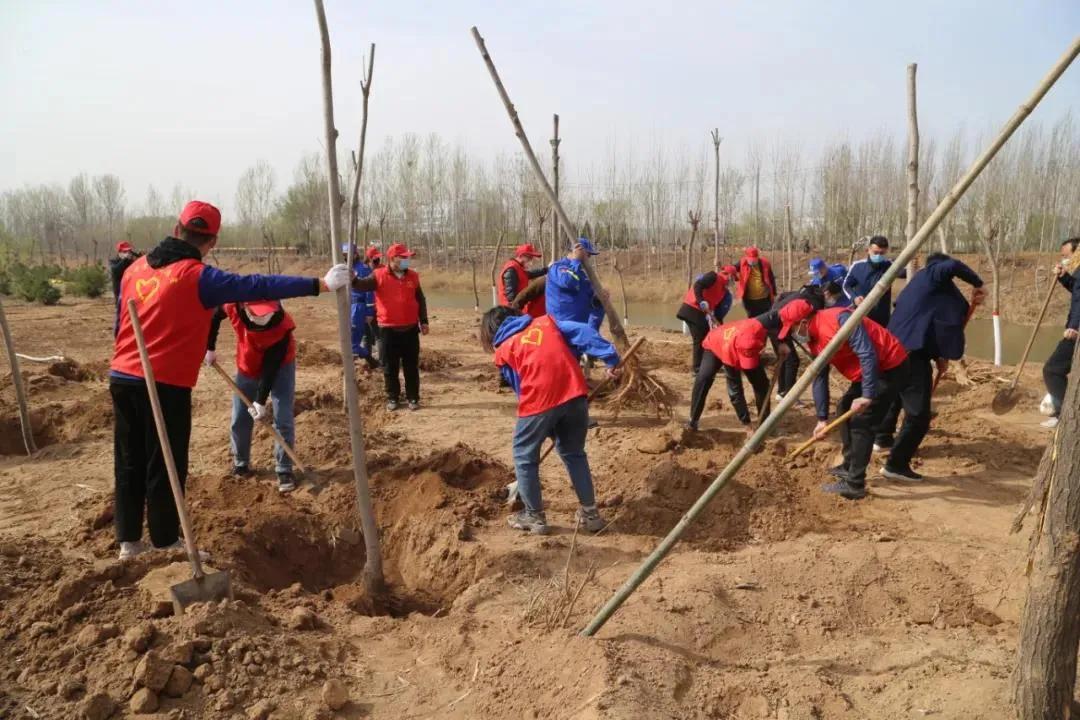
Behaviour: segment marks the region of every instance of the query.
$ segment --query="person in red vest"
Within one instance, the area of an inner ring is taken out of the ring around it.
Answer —
[[[539,265],[533,266],[532,261],[543,257],[531,243],[516,246],[514,257],[505,263],[498,278],[498,300],[500,305],[513,308],[515,298],[535,278],[546,276],[548,267]],[[546,314],[545,297],[542,293],[522,305],[524,312],[534,318]]]
[[[869,318],[863,318],[861,325],[854,330],[828,362],[852,383],[837,405],[837,416],[853,408],[857,413],[842,426],[843,463],[829,471],[837,478],[835,482],[823,486],[822,490],[853,500],[865,497],[866,473],[872,454],[875,429],[879,427],[894,400],[906,385],[910,375],[907,353],[900,341],[885,328]],[[813,355],[819,355],[851,315],[852,309],[847,307],[831,307],[816,313],[810,318],[801,322],[794,338],[806,346]],[[825,429],[829,415],[829,375],[828,368],[814,380],[813,393],[818,420],[814,433],[818,437]]]
[[[403,244],[393,244],[386,251],[387,264],[376,268],[369,277],[353,279],[352,290],[361,292],[373,291],[375,295],[376,315],[379,328],[379,358],[383,365],[384,381],[388,410],[395,411],[400,405],[401,387],[398,373],[403,371],[405,382],[405,392],[408,408],[415,411],[419,409],[419,368],[420,334],[426,335],[429,331],[426,299],[421,288],[419,274],[409,268],[410,259],[416,255]]]
[[[777,294],[775,277],[769,261],[761,255],[758,247],[750,246],[745,249],[743,257],[739,261],[738,296],[743,302],[747,317],[753,317],[769,311]]]
[[[249,408],[234,394],[231,429],[231,449],[234,461],[233,474],[242,477],[250,475],[249,463],[252,434],[255,422],[269,421],[267,402],[272,399],[274,427],[291,447],[295,444],[294,409],[296,344],[293,334],[296,324],[278,300],[261,302],[229,304],[219,308],[214,315],[208,340],[205,364],[210,367],[216,361],[216,344],[221,322],[228,317],[237,335],[236,357],[237,369],[235,381],[245,396],[252,400],[253,408]],[[291,459],[279,444],[275,444],[275,461],[279,492],[291,492],[296,486]]]
[[[139,352],[127,306],[130,299],[135,302],[143,330],[181,486],[186,482],[191,424],[191,393],[202,363],[215,309],[224,304],[314,295],[348,286],[352,273],[345,264],[333,266],[323,278],[232,274],[204,264],[202,259],[216,246],[221,220],[220,210],[206,202],[192,201],[184,206],[173,234],[126,269],[121,280],[119,321],[109,375],[114,417],[115,496],[115,524],[121,559],[130,557],[146,549],[141,542],[144,515],[154,548],[180,547],[178,517],[156,431]]]
[[[575,518],[590,532],[598,532],[606,526],[597,509],[592,478],[585,447],[588,424],[588,388],[578,358],[585,354],[600,359],[607,365],[609,375],[616,376],[619,358],[616,348],[585,323],[558,320],[546,314],[536,319],[512,308],[499,306],[488,311],[480,321],[480,341],[485,350],[495,355],[495,364],[518,396],[518,416],[513,439],[513,454],[518,491],[525,508],[508,519],[511,527],[537,534],[547,534],[549,530],[544,512],[539,476],[541,445],[551,436],[568,473],[580,505]]]
[[[696,431],[716,374],[722,369],[726,378],[729,398],[739,420],[743,425],[748,435],[753,434],[753,425],[741,382],[744,372],[752,385],[758,410],[763,407],[769,387],[769,380],[759,358],[768,338],[768,331],[760,321],[754,318],[748,318],[716,327],[709,332],[703,342],[703,355],[699,372],[696,376],[692,392],[688,428]]]
[[[676,317],[686,323],[692,338],[692,372],[696,375],[700,367],[702,358],[702,343],[711,328],[715,325],[722,324],[732,304],[732,298],[728,286],[737,273],[736,267],[730,265],[724,266],[718,263],[715,270],[699,275],[685,293],[682,304],[677,312]]]

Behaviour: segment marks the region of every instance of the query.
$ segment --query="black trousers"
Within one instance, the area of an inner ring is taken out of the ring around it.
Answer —
[[[767,375],[763,367],[759,366],[751,370],[743,371],[737,368],[725,365],[709,349],[703,352],[701,367],[695,379],[691,397],[690,422],[696,425],[704,410],[708,394],[719,371],[723,369],[727,384],[729,398],[739,420],[744,424],[749,424],[751,420],[742,385],[742,375],[744,371],[750,381],[754,391],[757,408],[762,407],[769,384]]]
[[[892,418],[892,424],[888,425],[888,416],[885,422],[890,432],[895,426],[896,420],[893,411],[898,412],[898,407],[904,410],[904,420],[887,461],[887,466],[896,469],[908,469],[912,460],[928,431],[931,423],[931,397],[933,385],[933,363],[928,353],[922,350],[915,350],[908,355],[909,377],[907,384],[901,388],[888,413]]]
[[[1048,358],[1043,367],[1043,375],[1048,394],[1052,396],[1055,416],[1060,414],[1067,386],[1068,376],[1072,368],[1072,360],[1077,340],[1062,339]]]
[[[365,324],[362,336],[361,345],[370,352],[377,343],[376,339],[378,336],[378,327],[377,320],[372,319]]]
[[[389,400],[399,400],[401,393],[399,372],[403,371],[405,382],[405,395],[407,400],[419,402],[419,362],[420,338],[419,327],[399,328],[381,327],[379,334],[379,359],[383,366],[385,392]]]
[[[693,371],[696,375],[700,367],[702,359],[702,343],[709,331],[708,321],[704,312],[687,304],[683,303],[676,315],[677,318],[687,323],[692,340],[692,365]]]
[[[180,537],[179,519],[156,429],[146,384],[111,383],[110,388],[114,414],[115,529],[118,542],[133,542],[141,540],[144,513],[151,541],[157,548],[174,544]],[[158,383],[157,387],[170,444],[182,489],[186,483],[191,425],[191,390]]]
[[[793,387],[798,377],[800,362],[794,342],[789,338],[783,342],[789,348],[789,353],[782,363],[779,369],[780,375],[777,386],[777,389],[780,396],[785,396],[789,390]]]
[[[843,449],[843,468],[847,471],[850,484],[857,486],[865,485],[866,470],[869,464],[873,450],[874,432],[881,424],[890,406],[902,388],[907,384],[910,372],[907,359],[899,366],[880,374],[877,393],[868,409],[862,413],[854,416],[841,426],[841,434]],[[862,396],[862,382],[854,382],[841,398],[838,404],[837,413],[841,414],[847,411],[855,400]]]

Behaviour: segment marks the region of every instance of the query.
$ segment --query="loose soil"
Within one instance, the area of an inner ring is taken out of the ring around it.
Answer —
[[[506,526],[502,491],[512,477],[510,441],[516,406],[477,343],[474,313],[431,307],[431,334],[423,338],[422,410],[390,413],[383,406],[380,375],[359,368],[358,385],[388,593],[372,598],[363,588],[364,544],[358,522],[332,299],[287,301],[298,322],[297,453],[309,468],[298,491],[282,497],[274,487],[271,437],[260,428],[253,445],[254,478],[231,477],[228,444],[230,393],[218,376],[206,371],[195,391],[189,498],[200,546],[232,577],[236,600],[200,606],[176,618],[161,591],[189,574],[182,553],[153,552],[119,563],[112,533],[111,405],[106,377],[111,341],[112,301],[69,301],[52,308],[5,302],[20,353],[65,355],[63,364],[23,363],[39,452],[24,458],[10,374],[0,375],[0,634],[10,661],[0,669],[0,718],[110,717],[139,717],[132,708],[154,696],[159,718],[789,718],[1001,718],[1009,715],[1007,685],[1016,649],[1028,530],[1010,536],[1008,526],[1024,497],[1048,436],[1039,428],[1037,367],[1025,374],[1023,402],[1008,416],[994,417],[988,403],[1008,372],[974,363],[974,386],[942,382],[937,418],[916,466],[928,479],[917,485],[872,479],[870,498],[854,504],[819,493],[838,449],[834,438],[790,464],[784,456],[815,424],[808,406],[790,412],[763,453],[753,456],[652,576],[593,640],[576,633],[683,514],[741,445],[744,436],[719,385],[698,434],[647,412],[596,407],[588,451],[608,529],[594,537],[573,532],[574,495],[557,458],[542,466],[551,537],[522,536]],[[675,334],[635,327],[647,336],[645,360],[683,399],[676,418],[685,416],[690,384],[688,339]],[[322,689],[330,679],[343,682],[348,702],[331,712]],[[233,335],[223,331],[218,356],[231,367]]]

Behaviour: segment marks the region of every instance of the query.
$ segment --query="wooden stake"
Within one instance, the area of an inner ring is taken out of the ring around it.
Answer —
[[[371,595],[382,594],[384,585],[378,529],[371,501],[362,425],[363,421],[358,400],[355,366],[352,359],[350,317],[350,288],[344,287],[336,291],[339,342],[345,382],[345,401],[347,406],[355,486],[366,554],[363,575],[365,587]],[[334,124],[331,67],[331,49],[326,18],[322,0],[314,0],[321,40],[322,87],[330,211],[331,257],[334,264],[340,262],[341,200],[336,152],[337,131]]]
[[[27,398],[21,375],[19,357],[15,351],[14,343],[2,304],[0,302],[0,329],[2,333],[12,375],[12,379],[20,415],[20,422],[25,449],[28,455],[33,455],[37,449],[33,438]]]

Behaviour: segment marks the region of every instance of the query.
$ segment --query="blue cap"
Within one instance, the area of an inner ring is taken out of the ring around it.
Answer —
[[[809,263],[810,273],[817,273],[826,268],[827,265],[824,260],[819,257],[814,257]]]
[[[596,250],[592,243],[588,239],[584,237],[579,237],[578,242],[589,255],[596,255],[600,254],[598,250]]]
[[[343,243],[341,246],[341,252],[347,255],[350,251],[350,244],[348,243]]]

